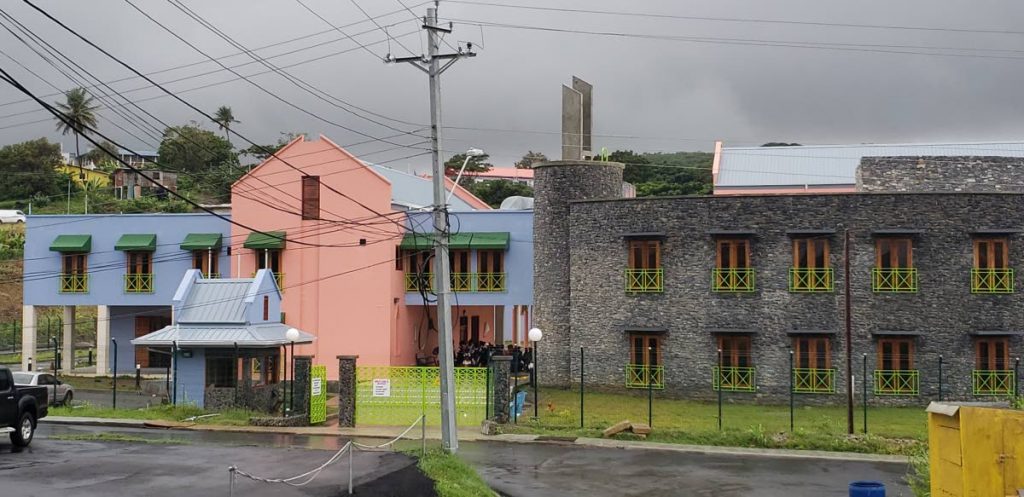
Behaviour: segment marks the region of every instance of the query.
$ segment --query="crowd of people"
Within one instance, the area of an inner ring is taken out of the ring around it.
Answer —
[[[523,348],[518,345],[509,344],[504,347],[485,342],[475,341],[460,341],[454,357],[456,367],[488,367],[491,356],[498,355],[507,355],[512,357],[512,373],[527,372],[532,361],[532,349],[528,347]],[[438,350],[436,347],[433,351],[433,356],[437,358]]]

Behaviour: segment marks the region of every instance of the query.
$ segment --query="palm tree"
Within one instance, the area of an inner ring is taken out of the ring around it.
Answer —
[[[230,142],[230,127],[232,123],[238,123],[239,121],[235,120],[231,108],[227,106],[221,106],[216,110],[214,117],[214,121],[220,129],[224,130],[226,139]]]
[[[64,119],[58,118],[56,129],[64,135],[74,133],[76,141],[76,161],[80,169],[80,179],[84,179],[85,175],[81,169],[82,165],[79,144],[80,135],[87,132],[89,128],[95,128],[97,124],[95,112],[100,106],[94,104],[93,98],[89,95],[85,89],[80,87],[65,92],[65,102],[55,102],[57,106],[63,114]]]

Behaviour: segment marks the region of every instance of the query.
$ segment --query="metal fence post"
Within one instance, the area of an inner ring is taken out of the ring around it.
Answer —
[[[580,350],[580,428],[583,429],[584,427],[584,349],[581,345]]]
[[[718,384],[717,394],[718,408],[718,428],[721,432],[723,423],[722,418],[723,387],[722,376],[723,372],[722,367],[722,350],[719,348],[717,352],[718,366],[716,373],[718,376],[717,380]]]
[[[113,347],[113,365],[112,388],[112,408],[116,410],[117,394],[117,367],[118,347],[117,343],[116,338],[112,337],[111,340]]]
[[[426,445],[426,417],[424,413],[420,418],[421,428],[421,457],[425,457]]]
[[[1014,383],[1012,386],[1013,392],[1015,396],[1018,395],[1020,382],[1020,371],[1019,373],[1020,365],[1020,359],[1019,357],[1015,359],[1014,374]]]
[[[354,447],[353,442],[350,441],[348,450],[349,454],[349,460],[348,491],[348,495],[353,495],[353,457]]]
[[[941,402],[943,399],[943,357],[944,356],[940,355],[938,365],[938,400]]]
[[[653,390],[652,385],[653,367],[648,361],[647,370],[648,404],[648,426],[653,428]],[[652,352],[651,347],[649,347],[648,357],[650,357],[650,353]]]
[[[789,352],[789,393],[790,401],[789,405],[790,417],[790,431],[795,432],[794,425],[794,382],[793,357],[794,353],[792,349]]]
[[[229,470],[229,497],[233,497],[234,493],[235,482],[236,472],[236,466],[230,466],[228,470]]]
[[[57,343],[57,339],[55,336],[53,339],[55,348],[55,352],[53,364],[53,373],[55,380],[58,376],[58,368],[60,360],[59,355],[59,348]],[[57,400],[57,386],[58,385],[54,384],[53,389],[53,405],[56,406]]]
[[[863,353],[863,375],[862,388],[863,392],[862,396],[863,412],[863,431],[866,435],[868,432],[868,420],[867,401],[868,389],[867,385],[868,381],[867,374],[867,354]]]

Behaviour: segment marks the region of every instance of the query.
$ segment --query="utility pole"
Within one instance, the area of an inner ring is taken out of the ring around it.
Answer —
[[[438,54],[442,34],[452,33],[451,25],[445,29],[437,24],[437,0],[435,6],[428,9],[423,26],[428,36],[428,54],[415,57],[394,58],[388,53],[385,62],[404,62],[409,63],[426,73],[429,79],[434,199],[434,271],[439,341],[440,382],[442,447],[451,454],[458,450],[458,444],[455,409],[453,338],[450,305],[449,229],[447,210],[444,168],[441,158],[441,98],[440,75],[461,58],[475,56],[471,44],[467,44],[467,50],[446,54]]]

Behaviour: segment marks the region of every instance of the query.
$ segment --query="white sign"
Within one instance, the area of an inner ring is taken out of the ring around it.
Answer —
[[[322,379],[319,377],[312,378],[311,396],[316,397],[320,396],[322,391]]]
[[[390,397],[390,379],[373,379],[372,397]]]

